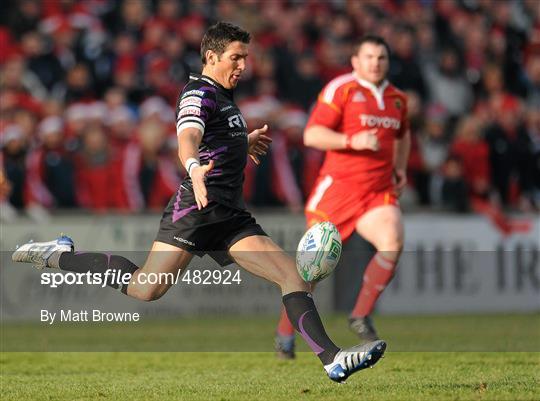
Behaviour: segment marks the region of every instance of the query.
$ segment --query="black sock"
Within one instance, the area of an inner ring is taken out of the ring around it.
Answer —
[[[106,280],[106,285],[116,289],[120,289],[122,293],[127,294],[127,289],[128,285],[117,281],[117,277],[123,277],[125,273],[130,273],[130,280],[133,273],[139,268],[126,258],[118,255],[110,255],[102,253],[82,252],[63,252],[60,256],[58,263],[60,269],[73,272],[84,273],[88,272],[95,273],[100,273],[102,276],[102,280]],[[110,270],[111,275],[105,275],[106,270]]]
[[[326,333],[310,293],[300,291],[290,293],[283,296],[283,302],[289,319],[295,328],[307,342],[310,347],[317,355],[325,366],[332,362],[339,349],[330,339]]]

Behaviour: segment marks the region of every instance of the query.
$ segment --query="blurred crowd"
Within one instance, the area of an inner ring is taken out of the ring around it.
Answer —
[[[392,47],[390,80],[408,94],[413,143],[409,167],[409,187],[405,197],[414,205],[462,212],[473,211],[489,213],[504,209],[530,211],[540,208],[540,2],[536,0],[290,0],[191,1],[169,0],[3,0],[0,6],[0,143],[1,149],[0,195],[3,219],[13,218],[23,209],[36,219],[44,219],[51,208],[83,208],[93,212],[161,210],[177,188],[184,172],[178,161],[174,108],[177,96],[191,72],[201,72],[199,45],[206,28],[218,19],[233,22],[253,33],[248,66],[235,97],[251,130],[268,122],[273,140],[272,151],[259,168],[248,162],[245,190],[246,201],[254,206],[285,206],[299,212],[315,180],[323,153],[303,147],[302,132],[311,106],[325,83],[339,74],[349,72],[353,40],[366,32],[383,36]]]

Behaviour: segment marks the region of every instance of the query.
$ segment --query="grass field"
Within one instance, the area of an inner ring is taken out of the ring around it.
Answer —
[[[310,352],[300,352],[296,361],[279,361],[270,351],[274,320],[270,318],[187,319],[147,322],[125,325],[112,324],[62,325],[4,324],[1,331],[1,400],[334,400],[540,400],[540,317],[536,315],[499,315],[494,316],[410,317],[381,317],[377,319],[378,327],[390,345],[387,355],[375,368],[360,372],[351,377],[346,385],[338,385],[327,379],[317,359]],[[340,345],[348,346],[355,343],[354,336],[345,329],[345,316],[335,315],[324,319],[330,333]],[[107,350],[103,352],[57,352],[62,350]],[[14,350],[46,350],[50,352],[5,352]],[[134,349],[141,352],[118,352]]]

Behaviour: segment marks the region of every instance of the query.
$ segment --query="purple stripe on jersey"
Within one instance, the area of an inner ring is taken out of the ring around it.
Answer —
[[[212,169],[207,175],[207,177],[218,176],[222,174],[223,172],[223,170],[221,169]]]
[[[205,98],[201,101],[201,105],[204,106],[205,106],[211,109],[215,109],[216,105],[216,101],[212,99],[206,98]]]
[[[217,91],[215,87],[211,86],[203,86],[199,88],[198,89],[202,91],[207,91],[211,92],[216,93],[216,90]]]
[[[310,312],[311,311],[305,311],[301,316],[298,323],[300,333],[305,340],[313,351],[314,352],[318,355],[324,351],[324,349],[317,344],[307,333],[304,329],[303,326],[303,320],[306,314]]]
[[[206,157],[211,158],[227,151],[228,147],[227,146],[223,146],[221,147],[220,147],[215,150],[208,152],[209,151],[201,152],[199,153],[200,157]]]
[[[177,222],[180,219],[196,208],[197,208],[197,205],[194,205],[188,208],[184,209],[180,209],[181,193],[182,187],[180,187],[177,193],[176,201],[174,205],[172,220],[173,223]]]

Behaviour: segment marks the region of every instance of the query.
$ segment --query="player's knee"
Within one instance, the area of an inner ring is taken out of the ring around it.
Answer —
[[[383,252],[388,254],[388,259],[397,259],[402,250],[404,245],[403,238],[401,235],[388,235],[379,241],[376,247],[379,252]]]

